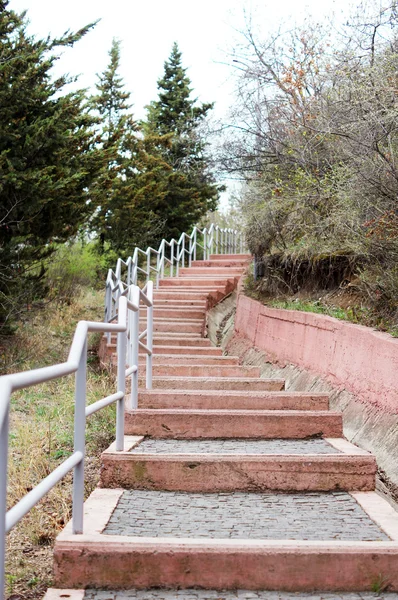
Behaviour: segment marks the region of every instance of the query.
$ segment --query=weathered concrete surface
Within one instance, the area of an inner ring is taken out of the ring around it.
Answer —
[[[211,390],[207,391],[198,389],[192,390],[147,390],[139,392],[139,408],[185,408],[206,409],[281,410],[329,410],[329,398],[327,394],[300,393],[294,392],[274,393],[258,391]]]
[[[323,492],[339,490],[351,490],[370,491],[374,489],[376,465],[373,456],[319,455],[298,456],[294,455],[255,455],[251,456],[214,454],[167,455],[143,454],[115,452],[102,454],[101,487],[146,490],[192,492],[236,492],[241,491],[262,492],[266,491],[301,492]]]
[[[199,377],[153,376],[152,382],[153,389],[172,390],[223,390],[260,391],[279,391],[284,389],[285,383],[283,379],[271,378],[272,379],[260,378],[229,377],[227,378],[208,376],[209,377]],[[140,377],[139,381],[143,388],[145,385],[145,379]]]
[[[398,361],[398,340],[385,333],[378,332],[370,328],[353,324],[324,315],[271,308],[241,294],[238,296],[235,326],[235,334],[242,335],[256,347],[266,352],[270,361],[279,363],[290,362],[324,377],[335,386],[341,386],[353,393],[363,402],[390,414],[398,414],[398,388],[397,383]]]
[[[214,308],[208,315],[209,338],[221,340],[221,347],[234,355],[240,355],[244,365],[258,366],[261,371],[261,377],[279,377],[286,380],[285,388],[290,391],[324,392],[330,394],[330,408],[342,411],[344,435],[347,439],[374,454],[379,468],[378,472],[377,487],[382,491],[386,491],[396,499],[398,498],[398,415],[375,404],[363,394],[360,398],[343,387],[345,386],[331,383],[326,376],[304,368],[298,364],[291,364],[285,359],[280,363],[273,362],[269,353],[253,346],[253,331],[248,327],[248,337],[241,335],[231,335],[231,314],[232,302],[229,297],[217,306],[217,313]],[[255,309],[252,319],[258,319],[259,307],[254,303]],[[394,377],[397,385],[397,369],[389,377]],[[391,339],[394,350],[398,341]],[[398,384],[393,395],[398,394]],[[361,335],[364,335],[363,329],[368,329],[361,327]],[[223,328],[227,322],[227,330]],[[377,333],[370,330],[371,335]]]
[[[293,411],[219,410],[165,409],[138,409],[133,411],[127,410],[125,416],[125,434],[130,435],[145,435],[158,438],[172,438],[176,439],[195,438],[256,438],[260,439],[281,438],[291,438],[298,439],[314,437],[342,437],[342,425],[341,414],[327,411]]]

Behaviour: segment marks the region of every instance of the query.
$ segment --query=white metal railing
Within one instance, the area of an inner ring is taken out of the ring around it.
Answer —
[[[73,489],[72,524],[74,534],[83,533],[84,471],[85,443],[85,429],[87,417],[111,404],[116,402],[116,451],[122,451],[124,447],[124,422],[126,377],[131,376],[131,394],[127,403],[130,408],[137,407],[138,390],[139,346],[146,352],[146,385],[149,390],[152,386],[153,289],[153,282],[149,280],[143,290],[133,284],[125,288],[118,298],[115,316],[111,320],[117,323],[81,321],[77,325],[67,361],[63,363],[29,371],[7,375],[0,377],[0,598],[4,598],[5,536],[69,471],[74,470]],[[74,451],[70,457],[63,462],[7,512],[7,472],[10,400],[12,393],[17,390],[45,382],[75,373]],[[87,336],[89,332],[117,333],[117,391],[110,395],[86,407]],[[147,307],[146,331],[139,333],[139,311],[141,302]],[[141,341],[146,337],[146,345]]]
[[[118,299],[130,285],[137,285],[139,278],[143,279],[146,283],[154,277],[156,288],[165,276],[169,277],[178,276],[180,267],[191,266],[192,261],[197,259],[199,251],[205,261],[210,258],[210,254],[222,254],[243,253],[245,249],[245,243],[243,233],[231,228],[221,228],[213,224],[208,228],[201,229],[195,226],[190,235],[182,233],[178,241],[174,239],[169,242],[163,239],[158,249],[148,247],[145,252],[136,246],[132,255],[125,261],[119,258],[115,270],[109,269],[106,282],[105,321],[110,322],[115,316]]]

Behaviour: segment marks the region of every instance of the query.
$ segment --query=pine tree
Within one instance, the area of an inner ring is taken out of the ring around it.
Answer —
[[[130,93],[125,90],[123,81],[119,74],[120,60],[120,43],[114,39],[109,53],[110,61],[108,66],[100,77],[97,86],[98,94],[92,98],[92,107],[99,116],[101,130],[99,137],[101,146],[106,156],[106,160],[100,177],[90,191],[92,200],[97,204],[97,210],[91,224],[99,239],[99,248],[102,253],[108,251],[111,260],[115,252],[119,255],[129,255],[137,244],[142,246],[153,243],[162,233],[163,219],[154,213],[151,207],[164,197],[164,173],[170,169],[160,157],[156,157],[151,154],[153,143],[150,139],[144,141],[131,112]]]
[[[215,210],[222,187],[218,187],[209,167],[209,160],[206,154],[207,144],[200,132],[200,127],[213,107],[210,103],[198,105],[192,94],[191,81],[181,63],[181,54],[175,42],[170,57],[164,64],[164,76],[158,80],[158,100],[152,102],[147,108],[147,119],[144,125],[145,136],[169,136],[168,146],[163,145],[159,150],[161,156],[171,167],[166,180],[167,193],[157,207],[156,212],[165,219],[165,236],[170,237],[179,236],[181,232],[186,231],[210,210]]]
[[[0,3],[0,322],[6,322],[13,308],[20,309],[24,295],[30,284],[39,280],[45,269],[39,265],[51,253],[54,243],[62,242],[74,236],[92,210],[86,190],[97,174],[100,154],[96,146],[92,119],[85,107],[86,101],[84,91],[63,93],[64,86],[72,80],[68,77],[61,77],[53,82],[50,72],[60,48],[73,45],[92,28],[92,24],[75,33],[66,33],[62,38],[41,40],[27,35],[24,12],[20,15],[8,9],[8,0]]]

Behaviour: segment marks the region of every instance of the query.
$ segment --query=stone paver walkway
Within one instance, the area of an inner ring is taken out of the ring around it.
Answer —
[[[355,593],[295,593],[268,591],[254,591],[242,590],[234,591],[198,590],[194,589],[180,590],[125,590],[111,591],[94,590],[88,589],[85,593],[85,600],[398,600],[398,593],[385,593],[377,594],[369,592]]]
[[[162,492],[134,490],[124,492],[104,532],[104,534],[157,537],[174,537],[250,539],[336,540],[365,541],[381,541],[390,539],[368,516],[350,494],[344,492],[279,494],[265,493],[196,493]]]
[[[261,440],[244,440],[240,439],[222,440],[185,440],[145,439],[131,450],[132,453],[175,454],[194,454],[261,454],[334,454],[341,452],[324,439],[304,440],[283,440],[279,439]]]

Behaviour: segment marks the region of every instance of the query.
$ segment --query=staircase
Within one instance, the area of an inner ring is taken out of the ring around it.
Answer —
[[[48,598],[125,599],[268,599],[299,598],[346,598],[350,600],[371,597],[358,591],[382,592],[378,597],[396,599],[398,588],[398,513],[374,491],[376,466],[373,456],[343,439],[341,414],[330,411],[327,394],[287,392],[281,379],[261,379],[258,367],[241,366],[239,357],[225,356],[204,337],[206,307],[232,291],[250,259],[247,255],[211,255],[207,261],[193,261],[191,268],[181,268],[178,278],[162,279],[154,295],[154,346],[153,389],[145,390],[141,381],[137,410],[127,410],[125,420],[125,451],[117,453],[113,444],[103,455],[100,485],[85,503],[84,535],[72,535],[70,523],[56,540],[54,562],[56,589],[47,591]],[[115,339],[103,341],[103,362],[115,362]],[[146,373],[143,359],[139,370],[141,378]],[[329,592],[323,596],[313,591]]]

